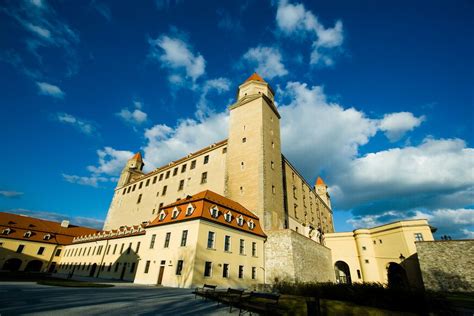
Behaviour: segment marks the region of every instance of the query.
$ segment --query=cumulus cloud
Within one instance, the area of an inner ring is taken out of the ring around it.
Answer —
[[[103,220],[98,219],[89,217],[78,216],[74,216],[66,214],[62,214],[54,212],[44,211],[37,211],[25,209],[10,209],[5,212],[11,213],[43,219],[57,222],[61,222],[64,220],[69,220],[71,225],[82,226],[92,228],[101,229],[103,225]]]
[[[425,116],[415,117],[412,113],[408,112],[398,112],[384,115],[383,119],[379,122],[379,129],[382,130],[390,141],[393,142],[400,140],[406,132],[411,131],[418,126],[425,120]]]
[[[196,108],[196,116],[199,120],[203,120],[214,113],[214,110],[210,104],[209,105],[208,94],[211,92],[215,92],[218,94],[228,91],[231,83],[229,79],[220,77],[222,78],[211,79],[206,81],[201,89],[201,94],[198,102]]]
[[[54,85],[44,82],[36,82],[40,94],[49,96],[60,99],[64,98],[65,94],[58,86]]]
[[[8,198],[16,198],[20,197],[25,194],[23,192],[11,191],[0,191],[0,196]]]
[[[183,37],[173,37],[166,35],[162,35],[155,39],[149,39],[148,42],[150,46],[149,53],[149,58],[160,63],[162,68],[165,68],[169,70],[169,81],[175,84],[179,84],[183,83],[185,79],[191,79],[193,83],[205,73],[205,58],[198,52],[194,52],[191,46],[187,43]]]
[[[135,108],[130,110],[127,108],[122,108],[120,112],[116,113],[116,115],[123,119],[126,122],[135,125],[139,125],[147,121],[147,113],[146,113],[141,110],[142,106],[143,105],[139,102],[135,101],[134,106]]]
[[[90,122],[77,118],[74,116],[70,114],[64,113],[57,113],[56,116],[57,121],[61,123],[69,125],[75,128],[81,132],[87,135],[92,135],[96,130],[95,126]]]
[[[190,119],[180,120],[175,128],[162,124],[156,125],[145,131],[145,136],[147,143],[144,149],[145,157],[155,168],[182,157],[192,152],[224,139],[227,137],[228,129],[228,117],[227,113],[218,113],[205,118],[201,121]]]
[[[262,75],[266,78],[271,79],[275,77],[279,77],[284,76],[288,74],[287,70],[282,62],[282,56],[278,48],[270,47],[259,46],[254,48],[250,48],[243,56],[244,61],[255,67],[257,72]]]
[[[98,159],[98,166],[88,166],[87,169],[91,172],[97,175],[104,175],[115,176],[119,174],[124,167],[127,161],[133,156],[133,152],[129,151],[121,150],[117,150],[113,148],[109,147],[105,147],[105,148],[97,151]]]
[[[97,175],[87,176],[70,175],[66,174],[62,174],[63,178],[68,182],[81,185],[87,186],[91,186],[97,188],[102,181],[102,183],[112,181],[110,178],[98,176]]]
[[[339,47],[343,44],[344,37],[343,30],[343,25],[340,20],[336,21],[334,27],[325,27],[312,12],[307,10],[302,3],[292,4],[285,0],[279,2],[277,10],[276,19],[277,25],[282,34],[286,36],[298,36],[303,37],[310,36],[313,43],[313,49],[310,58],[310,63],[316,65],[324,65],[329,66],[334,64],[333,55],[336,51],[335,49]]]

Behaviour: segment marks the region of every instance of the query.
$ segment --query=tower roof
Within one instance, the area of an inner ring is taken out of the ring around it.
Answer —
[[[140,152],[138,152],[129,160],[133,160],[142,161],[142,157]]]
[[[322,178],[320,177],[318,177],[316,183],[316,185],[326,185]]]
[[[266,82],[258,73],[254,72],[245,82],[254,81]]]

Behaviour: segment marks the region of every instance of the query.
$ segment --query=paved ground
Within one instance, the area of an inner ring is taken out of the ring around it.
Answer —
[[[181,289],[123,284],[118,284],[114,287],[108,288],[70,288],[38,285],[32,282],[0,282],[0,316],[11,315],[87,315],[175,315],[228,315],[228,307],[217,307],[215,302],[205,301],[199,298],[195,300],[190,289]],[[238,311],[233,311],[233,315],[238,315]]]

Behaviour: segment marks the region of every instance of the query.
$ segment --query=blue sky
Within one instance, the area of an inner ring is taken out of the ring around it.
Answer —
[[[399,1],[396,5],[374,1],[351,2],[237,1],[222,3],[195,1],[141,1],[139,6],[123,1],[3,1],[0,7],[0,108],[3,152],[0,168],[0,210],[53,218],[68,217],[80,224],[99,225],[106,215],[117,175],[132,152],[143,151],[148,168],[155,167],[226,137],[227,107],[233,102],[237,86],[256,70],[274,87],[282,122],[283,151],[311,183],[321,174],[330,187],[337,231],[350,230],[408,218],[426,218],[443,233],[459,238],[474,238],[474,152],[473,145],[474,23],[471,18],[474,11],[472,1]]]

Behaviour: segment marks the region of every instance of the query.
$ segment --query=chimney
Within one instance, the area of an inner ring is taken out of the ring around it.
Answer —
[[[70,227],[69,226],[69,221],[67,220],[63,220],[61,223],[61,227],[66,228]]]

